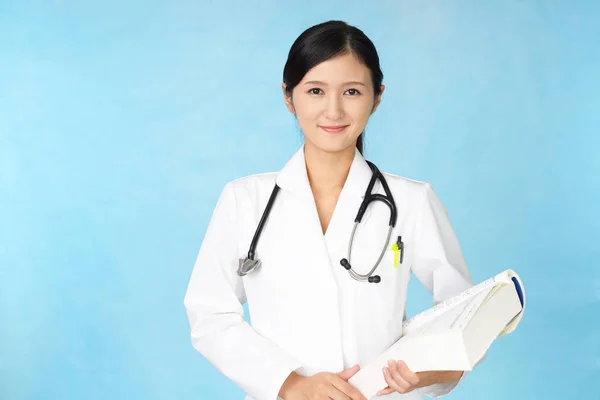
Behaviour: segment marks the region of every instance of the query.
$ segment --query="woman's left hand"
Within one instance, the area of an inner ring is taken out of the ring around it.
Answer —
[[[377,396],[386,395],[395,392],[403,394],[410,392],[415,389],[428,386],[439,383],[448,383],[456,381],[461,378],[463,371],[428,371],[415,373],[411,371],[404,361],[395,362],[390,360],[387,367],[383,369],[384,377],[388,387],[378,392]]]

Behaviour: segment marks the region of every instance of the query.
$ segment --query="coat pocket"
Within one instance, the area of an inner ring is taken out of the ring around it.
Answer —
[[[377,268],[374,272],[372,276],[376,275],[380,277],[380,281],[377,283],[362,282],[356,285],[356,289],[357,301],[370,311],[370,321],[381,328],[385,328],[402,323],[404,312],[406,293],[410,271],[408,264],[399,262],[395,263],[395,255],[393,250],[386,250]]]

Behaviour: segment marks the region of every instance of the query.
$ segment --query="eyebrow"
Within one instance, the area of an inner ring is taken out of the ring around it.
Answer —
[[[319,81],[309,81],[304,83],[306,84],[304,85],[313,85],[328,86],[327,83],[326,83]],[[345,85],[357,85],[366,86],[364,83],[357,81],[352,81],[342,84]]]

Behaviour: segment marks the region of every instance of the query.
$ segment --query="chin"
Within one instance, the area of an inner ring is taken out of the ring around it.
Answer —
[[[311,141],[310,144],[314,149],[324,152],[329,153],[340,153],[350,151],[349,148],[354,149],[355,145],[355,141],[333,141],[321,140],[319,141]]]

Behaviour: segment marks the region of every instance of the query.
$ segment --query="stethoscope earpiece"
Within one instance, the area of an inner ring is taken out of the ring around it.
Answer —
[[[376,275],[372,276],[368,276],[366,280],[370,283],[379,283],[381,280],[380,276]],[[350,264],[346,258],[343,258],[340,262],[340,263],[346,270],[350,271],[352,268]],[[359,280],[365,281],[364,276],[363,279],[356,279]]]
[[[351,268],[351,266],[346,258],[343,258],[340,262],[340,263],[346,270],[350,270]]]

